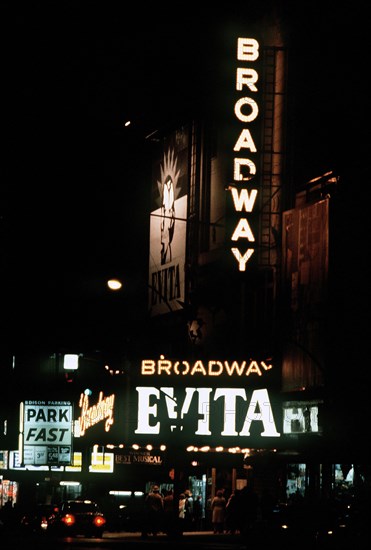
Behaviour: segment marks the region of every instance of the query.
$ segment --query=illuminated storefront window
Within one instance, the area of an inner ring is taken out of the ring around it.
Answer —
[[[317,433],[321,432],[319,421],[319,403],[305,402],[285,402],[283,405],[283,433],[286,434],[313,433]]]

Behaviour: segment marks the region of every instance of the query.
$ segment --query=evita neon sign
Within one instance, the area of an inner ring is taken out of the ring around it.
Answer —
[[[135,388],[138,393],[138,421],[135,434],[162,434],[167,427],[172,431],[178,430],[182,431],[185,423],[195,436],[228,436],[249,437],[252,426],[257,424],[261,437],[280,437],[281,434],[277,431],[272,408],[267,389],[254,390],[249,396],[244,388],[235,388],[185,387],[183,396],[175,394],[175,387],[159,387],[139,386]]]
[[[259,108],[254,96],[258,90],[256,84],[258,80],[258,72],[250,66],[237,67],[235,89],[242,92],[243,96],[238,98],[234,106],[235,118],[244,125],[234,146],[233,151],[239,155],[233,158],[233,185],[229,186],[232,195],[235,211],[251,213],[254,208],[258,192],[257,189],[242,187],[246,182],[250,183],[256,174],[256,166],[252,159],[246,157],[252,153],[256,153],[257,149],[250,131],[249,126],[257,117],[259,113]],[[255,238],[247,217],[240,217],[231,239],[235,243],[243,239],[247,241],[247,247],[242,250],[234,245],[231,250],[237,261],[240,272],[246,270],[246,265],[254,251],[251,244],[255,242]],[[237,61],[250,64],[255,62],[259,57],[259,43],[254,38],[237,38]]]

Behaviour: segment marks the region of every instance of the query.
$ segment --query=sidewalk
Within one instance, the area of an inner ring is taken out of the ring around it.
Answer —
[[[103,539],[111,539],[140,540],[146,540],[150,541],[161,540],[172,542],[175,540],[181,540],[185,542],[206,542],[211,541],[220,543],[221,542],[225,542],[229,544],[237,544],[241,545],[243,541],[240,535],[227,533],[219,534],[214,534],[213,531],[186,531],[178,537],[171,537],[163,533],[158,533],[156,536],[150,535],[143,539],[140,532],[128,532],[122,531],[114,532],[106,531],[103,535]]]

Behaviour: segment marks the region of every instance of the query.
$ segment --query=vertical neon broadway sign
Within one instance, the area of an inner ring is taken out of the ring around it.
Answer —
[[[232,151],[240,155],[233,158],[233,185],[229,187],[232,195],[235,211],[251,213],[253,211],[257,196],[258,190],[244,187],[237,187],[236,184],[243,184],[251,181],[256,174],[256,165],[251,159],[246,157],[251,153],[256,153],[257,149],[249,129],[249,124],[255,120],[259,113],[258,105],[253,96],[258,90],[256,83],[258,79],[258,72],[250,66],[237,67],[236,76],[236,90],[243,92],[243,97],[238,98],[234,107],[236,119],[244,125]],[[241,217],[238,222],[231,238],[232,241],[237,243],[240,239],[245,239],[248,245],[242,251],[237,246],[233,246],[231,250],[237,261],[240,272],[246,270],[246,265],[255,250],[250,243],[256,242],[247,217]],[[254,38],[237,38],[237,61],[252,63],[259,58],[259,43]]]

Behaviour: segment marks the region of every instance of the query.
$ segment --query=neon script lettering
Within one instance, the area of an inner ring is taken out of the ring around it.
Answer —
[[[79,406],[81,409],[81,414],[78,420],[80,431],[80,435],[83,436],[87,429],[95,425],[99,422],[105,420],[105,431],[108,432],[114,421],[113,415],[115,395],[113,394],[103,398],[103,392],[99,392],[99,401],[95,405],[89,406],[89,396],[85,394],[80,394]]]

